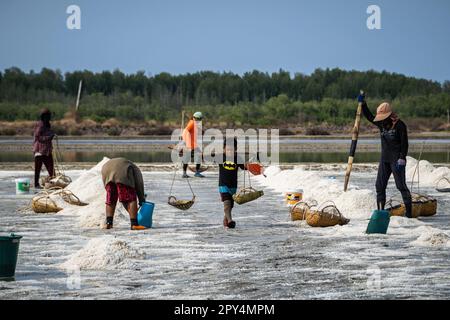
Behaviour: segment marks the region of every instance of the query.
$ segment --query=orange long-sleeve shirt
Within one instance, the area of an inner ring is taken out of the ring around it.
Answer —
[[[198,147],[197,140],[198,130],[194,120],[190,120],[187,125],[185,129],[184,128],[182,136],[184,143],[185,141],[186,146],[189,150],[193,150]]]

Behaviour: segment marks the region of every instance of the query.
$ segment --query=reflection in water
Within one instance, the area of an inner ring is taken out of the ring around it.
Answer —
[[[124,157],[134,162],[143,163],[162,163],[171,161],[170,152],[166,152],[120,151],[105,152],[85,151],[66,151],[62,153],[63,162],[99,162],[104,156],[111,158],[120,157]],[[315,163],[346,163],[348,158],[348,153],[344,152],[281,152],[279,158],[281,163],[306,163],[310,162]],[[2,152],[0,155],[0,162],[29,162],[33,161],[33,155],[29,152]],[[450,152],[426,152],[422,155],[422,159],[437,163],[450,163]],[[362,163],[378,162],[380,155],[378,152],[359,152],[356,157],[355,162]],[[419,153],[412,153],[409,155],[418,159]]]

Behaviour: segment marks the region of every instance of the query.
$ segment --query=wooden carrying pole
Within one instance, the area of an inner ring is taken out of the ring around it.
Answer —
[[[347,191],[351,173],[354,159],[357,146],[360,125],[361,119],[362,107],[362,103],[360,102],[359,101],[357,109],[355,122],[352,133],[352,141],[348,160],[348,164],[345,176],[344,190],[345,192]],[[364,94],[363,90],[359,93]]]

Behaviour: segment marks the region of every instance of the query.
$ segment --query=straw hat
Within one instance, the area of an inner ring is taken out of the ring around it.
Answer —
[[[385,102],[384,101],[377,109],[377,113],[375,119],[374,117],[374,122],[377,122],[382,121],[388,118],[393,112],[393,111],[389,103]]]

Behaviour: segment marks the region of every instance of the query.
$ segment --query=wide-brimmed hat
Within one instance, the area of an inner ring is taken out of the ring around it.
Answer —
[[[376,122],[382,121],[390,117],[393,112],[393,111],[389,103],[385,102],[384,102],[377,108],[377,112],[376,116],[373,121]]]

